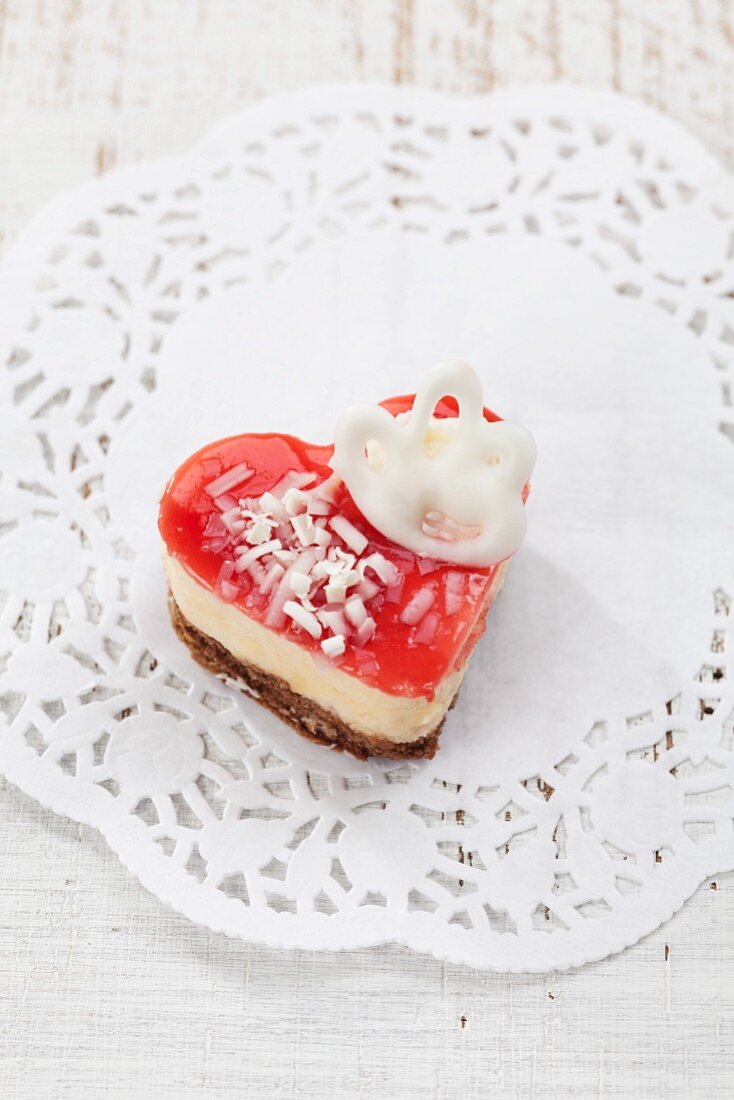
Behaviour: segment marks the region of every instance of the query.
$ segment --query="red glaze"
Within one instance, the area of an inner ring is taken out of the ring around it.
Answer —
[[[371,641],[358,650],[348,645],[344,655],[332,662],[342,670],[387,693],[400,696],[432,698],[440,681],[465,661],[484,630],[485,607],[498,565],[483,569],[463,567],[438,561],[434,570],[422,575],[417,566],[418,556],[386,539],[366,521],[343,486],[334,506],[370,539],[365,555],[377,550],[395,564],[405,579],[399,603],[384,602],[378,611],[369,607],[378,627]],[[209,444],[186,460],[169,481],[160,504],[159,529],[168,551],[202,586],[213,591],[223,562],[232,552],[211,550],[203,534],[209,518],[218,509],[203,487],[243,461],[255,472],[239,492],[254,499],[274,487],[288,471],[316,473],[319,483],[332,475],[329,463],[334,446],[313,446],[293,437],[275,434],[244,434]],[[418,589],[428,584],[437,591],[432,611],[440,613],[437,631],[429,645],[414,641],[418,628],[401,622],[399,614]],[[244,590],[234,603],[242,611],[261,624],[267,609],[267,598],[252,588],[243,573]],[[465,579],[460,612],[445,613],[445,580],[450,573],[461,573]],[[325,660],[319,641],[295,628],[290,624],[277,631]],[[412,409],[414,394],[383,401],[383,406],[394,415]],[[455,400],[446,397],[435,407],[435,417],[455,417],[458,412]],[[485,418],[490,421],[501,419],[485,408]]]

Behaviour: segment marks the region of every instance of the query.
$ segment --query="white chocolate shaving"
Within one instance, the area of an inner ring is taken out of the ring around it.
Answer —
[[[297,596],[302,597],[308,596],[311,586],[311,581],[308,575],[294,569],[290,574],[289,579],[290,588]]]
[[[280,549],[273,551],[274,555],[279,561],[284,563],[287,565],[295,561],[297,556],[295,551],[288,549]]]
[[[436,595],[434,589],[428,586],[425,586],[417,591],[408,603],[403,609],[400,615],[400,620],[409,625],[415,625],[419,623],[423,617],[431,608],[435,601]]]
[[[351,597],[345,605],[344,611],[347,618],[353,625],[358,628],[364,623],[368,616],[367,610],[363,601],[359,594]]]
[[[346,634],[348,630],[347,623],[341,610],[321,610],[317,613],[317,617],[321,623],[335,634]]]
[[[325,639],[321,643],[321,647],[323,651],[327,656],[332,657],[341,656],[345,651],[345,640],[342,634],[337,634]]]
[[[260,507],[275,518],[279,520],[286,520],[288,516],[282,501],[271,492],[266,492],[260,499]]]
[[[290,521],[292,527],[300,543],[304,546],[312,544],[314,537],[314,523],[310,516],[306,514],[300,514],[292,517]]]
[[[280,563],[276,561],[269,567],[263,580],[259,586],[259,591],[263,594],[269,593],[278,582],[285,572],[283,567]]]
[[[346,411],[338,421],[332,467],[342,479],[360,511],[386,538],[419,554],[464,565],[487,566],[503,560],[516,551],[525,536],[526,524],[523,491],[535,464],[536,446],[526,429],[506,421],[489,422],[484,419],[482,389],[479,377],[469,366],[457,360],[448,360],[435,367],[419,391],[409,416],[394,417],[381,406],[358,405]],[[456,397],[460,415],[436,420],[432,412],[444,396]],[[335,525],[336,516],[329,521],[333,529],[344,538]]]
[[[237,572],[240,573],[246,569],[255,561],[261,557],[280,549],[281,545],[278,539],[252,547],[239,556],[235,567]]]
[[[240,521],[242,516],[242,512],[239,506],[237,505],[229,508],[221,514],[221,519],[224,525]]]
[[[277,628],[281,626],[285,621],[284,608],[289,596],[289,589],[287,573],[281,577],[281,578],[271,595],[264,621],[265,625]]]
[[[237,507],[237,499],[228,494],[225,494],[214,499],[214,504],[221,513]]]
[[[326,584],[324,590],[326,598],[330,603],[339,603],[344,601],[346,597],[346,592],[347,588],[343,581],[335,580]]]
[[[283,606],[283,612],[297,624],[307,631],[310,635],[316,639],[320,638],[322,631],[322,627],[315,615],[310,611],[304,608],[301,604],[288,600]]]
[[[230,533],[233,535],[239,535],[244,531],[247,525],[245,521],[239,519],[227,518],[223,514],[222,518],[222,522]]]
[[[332,517],[329,522],[332,529],[357,556],[361,555],[368,543],[366,536],[355,527],[345,516],[337,514]]]
[[[231,490],[240,485],[253,476],[254,471],[244,463],[240,463],[205,486],[205,492],[212,497],[218,497],[229,492]]]
[[[371,617],[367,617],[360,626],[355,637],[355,645],[360,647],[366,644],[374,635],[376,628],[376,621]]]
[[[367,568],[371,569],[384,584],[389,585],[396,583],[398,575],[397,567],[377,551],[360,560],[360,573],[363,578]]]
[[[336,475],[332,475],[326,480],[319,484],[313,491],[314,495],[320,499],[333,504],[336,500],[338,494],[341,487],[341,478]]]
[[[233,602],[237,597],[239,590],[235,584],[227,580],[222,580],[220,587],[220,592],[222,599],[226,602]]]
[[[265,516],[257,517],[245,534],[246,542],[252,545],[259,545],[270,540],[272,528],[275,524],[270,522]]]
[[[339,568],[352,569],[355,565],[357,559],[354,554],[348,553],[335,546],[329,554],[330,559],[336,563],[340,563]]]
[[[380,592],[380,586],[371,579],[365,576],[360,583],[357,589],[358,594],[364,599],[369,601]]]
[[[439,615],[433,611],[429,611],[422,619],[415,632],[414,639],[416,644],[430,645],[433,641],[435,637],[440,619]]]
[[[464,576],[461,572],[452,571],[447,574],[445,582],[445,610],[447,615],[457,614],[461,611],[464,601],[463,593],[464,591]]]
[[[289,516],[294,516],[307,511],[309,499],[307,495],[300,489],[293,487],[287,490],[283,497],[283,504]]]
[[[316,475],[310,473],[291,470],[286,473],[280,480],[270,491],[276,498],[282,498],[288,489],[293,488],[304,488],[312,484],[316,479]]]
[[[332,538],[331,533],[324,528],[319,526],[314,529],[313,538],[316,544],[321,547],[327,547],[330,543]]]

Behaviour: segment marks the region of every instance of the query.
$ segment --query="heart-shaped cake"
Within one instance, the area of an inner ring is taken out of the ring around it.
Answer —
[[[536,450],[528,433],[484,408],[478,376],[462,363],[450,362],[438,366],[421,393],[347,411],[337,428],[336,447],[312,445],[281,434],[244,434],[212,443],[190,457],[173,475],[161,500],[159,517],[173,625],[198,662],[241,688],[305,736],[358,756],[429,757],[435,753],[439,731],[460,687],[470,654],[484,629],[487,611],[503,580],[507,560],[524,536],[524,500]]]

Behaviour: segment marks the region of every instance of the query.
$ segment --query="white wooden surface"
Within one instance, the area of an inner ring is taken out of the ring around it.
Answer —
[[[560,976],[500,977],[448,966],[392,948],[332,955],[282,953],[223,940],[168,912],[129,878],[95,833],[54,817],[0,781],[0,1096],[5,1100],[239,1097],[554,1097],[712,1098],[734,1096],[734,876],[709,881],[668,926],[616,959]],[[232,0],[0,0],[0,251],[40,205],[61,189],[113,166],[183,149],[221,117],[263,94],[336,79],[387,79],[464,92],[557,78],[619,88],[672,113],[729,163],[734,162],[734,4],[723,0]]]

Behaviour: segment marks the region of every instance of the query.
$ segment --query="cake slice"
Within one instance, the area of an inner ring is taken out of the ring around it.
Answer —
[[[159,523],[173,626],[200,665],[238,686],[308,738],[363,757],[431,757],[443,722],[458,692],[471,653],[484,628],[487,609],[502,584],[508,555],[487,562],[482,515],[486,496],[494,501],[497,521],[502,501],[491,491],[471,508],[463,506],[478,491],[468,452],[463,461],[471,490],[462,502],[455,469],[443,463],[448,451],[460,449],[459,426],[467,417],[465,402],[429,396],[427,423],[418,431],[418,401],[412,397],[393,398],[381,405],[375,438],[354,442],[363,425],[341,424],[336,449],[277,434],[244,434],[208,445],[185,461],[170,480],[160,504]],[[514,431],[529,440],[525,431],[506,424],[479,405],[480,423],[508,429],[491,445],[501,453],[480,457],[493,478],[513,482],[505,494],[517,498],[512,520],[504,524],[504,547],[494,531],[495,554],[518,539],[507,531],[522,512],[534,447],[519,462],[508,441]],[[416,466],[411,475],[424,481],[406,489],[403,479],[411,476],[403,453],[400,488],[390,482],[392,429],[402,446],[412,426],[433,480],[451,473],[450,498],[437,496]],[[414,490],[419,497],[420,531],[405,528]],[[353,461],[363,461],[368,473],[366,485],[353,475]],[[466,564],[468,542],[477,546],[478,562]],[[408,493],[404,506],[395,510],[395,496]],[[456,500],[456,515],[445,510],[448,498]],[[506,477],[492,468],[505,465]]]

